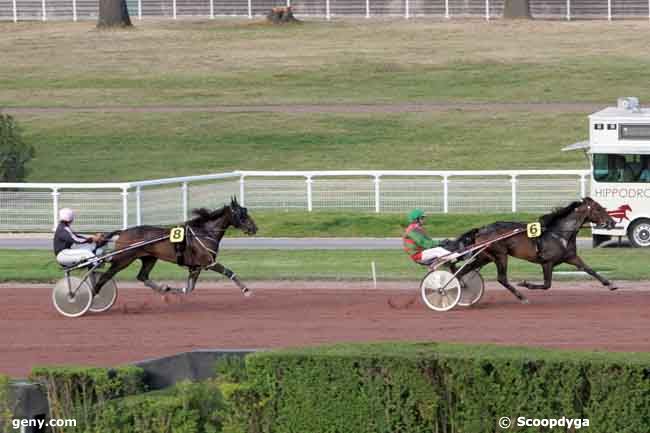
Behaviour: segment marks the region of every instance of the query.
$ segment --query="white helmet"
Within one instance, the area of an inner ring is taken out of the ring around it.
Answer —
[[[59,220],[62,221],[70,223],[73,222],[74,218],[74,213],[72,209],[68,208],[63,208],[59,210]]]

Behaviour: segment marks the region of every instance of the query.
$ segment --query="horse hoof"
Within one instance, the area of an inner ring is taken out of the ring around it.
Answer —
[[[610,285],[609,288],[610,291],[614,291],[618,289],[618,286],[614,285]]]
[[[243,295],[246,297],[250,297],[254,294],[253,293],[250,289],[246,288],[242,290]]]
[[[520,287],[528,288],[528,282],[524,280],[524,281],[519,282],[518,285]]]
[[[528,299],[524,298],[520,300],[522,304],[530,304],[530,301]]]

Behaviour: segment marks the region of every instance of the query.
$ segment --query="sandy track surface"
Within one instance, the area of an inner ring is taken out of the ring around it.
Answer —
[[[610,292],[590,282],[560,283],[548,292],[525,292],[532,302],[528,305],[519,304],[510,294],[490,283],[484,299],[478,306],[469,309],[459,308],[444,314],[428,310],[420,300],[415,283],[388,283],[374,289],[366,283],[288,282],[265,282],[251,285],[257,290],[252,298],[245,298],[229,284],[203,284],[190,295],[163,297],[138,286],[122,286],[118,302],[109,312],[70,319],[60,316],[52,307],[49,285],[0,285],[3,300],[0,317],[0,372],[23,378],[35,365],[70,364],[107,366],[197,349],[234,348],[271,348],[341,342],[388,340],[482,342],[562,348],[625,351],[650,351],[650,282],[625,282],[619,291]]]

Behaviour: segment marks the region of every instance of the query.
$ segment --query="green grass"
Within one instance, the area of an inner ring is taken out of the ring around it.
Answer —
[[[548,362],[559,361],[583,362],[587,361],[618,362],[629,364],[641,363],[646,364],[650,361],[650,353],[644,352],[624,352],[580,351],[560,350],[537,347],[509,346],[490,344],[472,344],[441,342],[401,342],[347,343],[285,349],[263,352],[248,356],[257,357],[279,357],[298,356],[332,358],[341,357],[357,357],[365,359],[374,357],[385,358],[393,357],[398,358],[412,359],[425,358],[435,356],[441,358],[468,358],[491,360],[505,360],[522,359],[528,361],[535,359],[543,359]]]
[[[69,23],[0,23],[0,51],[4,56],[0,68],[0,106],[40,106],[257,104],[294,103],[362,103],[439,100],[474,101],[601,101],[612,103],[620,95],[636,95],[647,100],[650,93],[646,85],[650,76],[647,43],[636,36],[648,30],[646,22],[578,22],[498,21],[487,23],[473,21],[397,20],[393,23],[380,20],[311,21],[298,26],[271,26],[259,21],[223,20],[140,22],[133,31],[96,32],[93,22]]]
[[[54,114],[21,116],[20,120],[27,141],[36,147],[36,157],[30,164],[29,181],[125,181],[239,170],[411,169],[416,170],[544,169],[571,169],[587,167],[581,152],[560,152],[561,146],[584,138],[587,133],[586,116],[575,114],[526,113],[444,112],[440,113],[381,114],[248,114],[204,113]]]
[[[408,103],[432,101],[495,101],[510,102],[589,101],[611,106],[620,95],[635,95],[650,100],[648,47],[643,38],[633,37],[648,30],[645,22],[581,22],[499,21],[495,22],[414,20],[391,23],[381,20],[308,22],[303,25],[276,27],[257,22],[221,20],[138,22],[134,31],[98,32],[92,23],[0,23],[0,107],[107,106],[330,103]],[[587,137],[587,113],[561,113],[482,110],[395,114],[385,113],[256,113],[245,110],[240,113],[87,113],[47,113],[18,115],[28,142],[36,147],[37,156],[31,163],[30,181],[123,181],[248,169],[487,169],[582,168],[587,166],[580,152],[560,153],[561,146]]]
[[[375,261],[379,281],[398,280],[415,280],[424,276],[425,268],[412,263],[405,253],[399,250],[358,251],[352,250],[297,250],[293,251],[271,250],[225,250],[220,254],[221,262],[233,270],[245,281],[280,279],[293,280],[371,280],[371,262]],[[51,252],[30,250],[22,251],[0,250],[0,281],[51,282],[61,278],[62,274]],[[607,277],[616,280],[650,280],[650,270],[647,265],[650,252],[636,249],[596,249],[582,251],[581,255],[586,262]],[[509,267],[509,274],[513,281],[524,278],[542,280],[541,267],[512,258]],[[159,263],[152,274],[154,278],[164,280],[184,280],[187,272],[173,264]],[[138,262],[119,274],[118,280],[134,280],[139,268]],[[487,265],[481,273],[490,280],[495,278],[495,265]],[[222,278],[212,272],[204,272],[202,280]],[[557,275],[554,280],[583,278],[582,277]],[[573,271],[573,267],[562,265],[555,271]]]
[[[393,213],[325,212],[250,212],[259,229],[257,236],[264,237],[400,237],[407,224],[405,213],[411,209],[406,209],[400,214]],[[536,221],[539,216],[525,213],[483,214],[427,214],[425,227],[429,235],[433,237],[455,237],[474,227],[478,227],[498,221]],[[229,236],[246,236],[239,231],[234,229],[229,232]]]

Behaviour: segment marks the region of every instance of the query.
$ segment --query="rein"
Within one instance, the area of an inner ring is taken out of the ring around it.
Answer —
[[[206,269],[212,266],[216,263],[216,259],[218,252],[206,246],[201,239],[194,231],[190,226],[187,226],[187,228],[190,233],[198,242],[201,247],[205,250],[212,254],[213,258],[212,259],[212,263],[205,267]],[[217,240],[209,236],[206,236],[206,238],[211,240],[215,242],[219,242]]]

